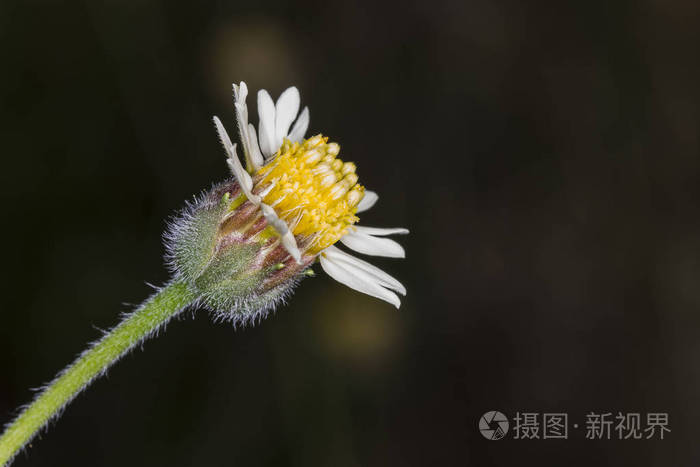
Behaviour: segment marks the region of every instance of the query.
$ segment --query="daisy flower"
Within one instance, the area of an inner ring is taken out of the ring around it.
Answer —
[[[299,265],[308,265],[318,259],[324,271],[335,280],[355,290],[386,301],[398,308],[401,304],[397,294],[406,295],[406,289],[399,281],[375,266],[342,250],[335,245],[338,241],[351,250],[365,255],[401,258],[405,257],[405,250],[387,235],[408,233],[408,229],[367,227],[358,225],[358,214],[372,208],[378,199],[378,195],[359,184],[355,163],[339,160],[340,146],[321,134],[305,139],[309,123],[309,110],[307,106],[300,112],[300,94],[296,87],[287,88],[274,103],[267,90],[260,90],[257,95],[259,119],[258,129],[250,122],[246,101],[248,90],[245,81],[233,86],[236,114],[241,145],[246,167],[241,163],[236,148],[219,119],[214,116],[214,122],[227,155],[227,164],[243,192],[236,203],[248,202],[257,208],[274,231],[287,254]]]

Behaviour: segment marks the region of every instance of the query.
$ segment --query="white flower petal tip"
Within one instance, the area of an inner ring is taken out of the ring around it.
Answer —
[[[351,231],[340,239],[343,244],[355,251],[368,255],[398,258],[405,258],[405,251],[403,247],[393,240],[386,238],[379,238],[360,231]]]
[[[248,89],[246,84],[243,80],[237,86],[234,82],[232,86],[234,93],[234,97],[237,102],[245,102],[248,93]]]
[[[285,248],[295,261],[298,264],[302,264],[301,259],[301,253],[296,243],[296,241],[292,233],[288,231],[288,233],[282,236],[281,239],[282,243]]]
[[[409,230],[405,228],[375,228],[356,225],[351,228],[361,233],[378,236],[382,236],[398,234],[410,234]]]
[[[368,272],[362,269],[335,259],[331,255],[325,254],[327,250],[320,257],[320,262],[323,269],[329,276],[341,283],[355,290],[385,301],[392,304],[398,309],[401,303],[399,297],[393,292],[384,287],[378,279]]]
[[[368,210],[374,206],[378,200],[378,196],[376,192],[368,190],[366,190],[362,199],[359,203],[357,207],[357,213],[363,212]]]
[[[222,124],[220,120],[216,115],[212,118],[221,142],[228,155],[230,155],[230,149],[233,145],[228,134]]]
[[[301,142],[306,134],[309,124],[310,120],[309,111],[308,107],[304,107],[289,133],[288,137],[291,142]]]
[[[283,92],[278,99],[275,106],[275,145],[278,149],[282,144],[284,138],[288,136],[289,128],[299,112],[300,102],[300,95],[297,87],[290,87]]]

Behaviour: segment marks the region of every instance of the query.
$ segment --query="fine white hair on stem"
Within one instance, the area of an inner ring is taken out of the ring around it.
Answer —
[[[122,314],[122,320],[117,326],[103,333],[102,338],[95,341],[49,383],[39,388],[39,392],[31,403],[22,407],[16,418],[6,426],[4,432],[0,438],[0,464],[8,463],[39,433],[63,413],[67,405],[93,381],[106,373],[108,368],[136,347],[141,347],[145,340],[156,335],[173,318],[189,306],[197,305],[197,298],[184,284],[173,281],[156,292],[132,313]]]

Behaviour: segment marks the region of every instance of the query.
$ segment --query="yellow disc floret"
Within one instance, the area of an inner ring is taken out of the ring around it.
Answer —
[[[356,215],[357,206],[364,195],[364,187],[357,184],[358,178],[355,164],[337,159],[340,148],[337,143],[328,143],[328,138],[319,134],[296,144],[285,139],[280,149],[271,161],[256,173],[260,177],[257,183],[266,193],[262,200],[274,208],[278,215],[288,224],[294,235],[308,240],[308,251],[314,255],[339,240],[358,219]]]

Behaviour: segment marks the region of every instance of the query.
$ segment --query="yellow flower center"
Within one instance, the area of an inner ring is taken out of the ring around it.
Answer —
[[[274,208],[277,213],[289,226],[294,235],[303,237],[309,241],[307,248],[311,254],[315,254],[338,241],[347,231],[350,226],[359,220],[355,215],[358,204],[364,195],[364,187],[357,184],[358,178],[355,164],[337,159],[340,148],[337,143],[328,143],[328,138],[320,134],[298,143],[292,143],[285,139],[280,149],[270,162],[258,170],[258,183],[265,191],[272,183],[272,187],[263,198],[263,202]]]

